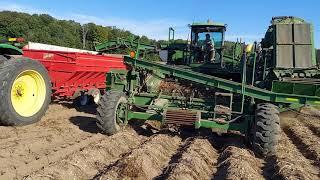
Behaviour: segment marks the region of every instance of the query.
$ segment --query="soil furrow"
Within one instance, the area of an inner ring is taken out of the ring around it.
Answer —
[[[313,118],[299,117],[297,118],[302,121],[304,125],[308,127],[314,135],[318,137],[319,139],[320,137],[320,119]]]
[[[147,142],[140,147],[134,150],[122,159],[112,165],[105,168],[99,174],[94,177],[94,179],[153,179],[161,174],[161,170],[169,163],[171,155],[172,157],[178,149],[181,142],[181,138],[177,136],[172,136],[161,134],[160,135],[152,136],[150,141]]]
[[[192,145],[195,139],[196,138],[191,137],[187,137],[179,147],[177,151],[171,158],[168,164],[165,168],[162,169],[162,173],[154,179],[157,180],[168,179],[169,175],[172,171],[174,167],[179,161],[190,146],[191,145]]]
[[[319,110],[312,107],[305,107],[300,110],[300,112],[296,112],[294,113],[295,115],[293,119],[293,121],[297,122],[298,119],[298,121],[304,123],[300,125],[306,126],[311,130],[313,134],[320,138],[320,112]]]
[[[275,165],[276,172],[273,177],[273,179],[280,179],[278,178],[285,179],[308,179],[310,180],[319,178],[319,170],[311,164],[313,163],[313,162],[303,156],[303,155],[296,147],[291,140],[287,137],[285,133],[283,132],[280,139],[276,155],[273,158],[275,162],[274,167]]]
[[[64,158],[64,157],[68,156],[68,155],[78,151],[83,148],[90,145],[91,144],[99,141],[103,139],[103,137],[101,136],[94,136],[87,139],[83,140],[82,140],[75,144],[61,149],[55,152],[51,153],[49,154],[51,155],[46,155],[36,158],[36,160],[29,162],[25,162],[25,164],[20,164],[17,166],[13,166],[14,171],[4,172],[6,171],[2,170],[0,178],[9,179],[13,177],[22,177],[27,175],[32,172],[42,168],[43,167],[47,166],[52,163]]]
[[[166,134],[156,126],[147,126],[132,122],[131,127],[127,127],[122,131],[112,136],[102,135],[95,123],[95,105],[90,108],[75,109],[56,104],[52,104],[43,119],[38,123],[21,127],[0,127],[0,179],[89,179],[93,177],[93,179],[175,179],[320,179],[320,143],[319,139],[320,129],[319,119],[307,115],[320,115],[319,111],[314,109],[308,110],[304,108],[300,111],[304,114],[290,111],[287,116],[281,115],[281,122],[283,130],[276,154],[263,160],[256,157],[247,147],[242,135],[215,135],[209,130],[201,130],[201,134],[188,129],[179,132],[178,136]]]
[[[288,127],[284,128],[285,132],[298,148],[306,158],[307,158],[314,161],[314,165],[316,166],[320,166],[320,144],[319,139],[314,136],[310,130],[310,129],[304,126],[291,126],[293,127]]]
[[[132,149],[137,147],[145,139],[137,134],[132,130],[128,130],[109,137],[105,136],[102,141],[85,147],[74,153],[68,156],[62,160],[49,165],[41,170],[31,174],[29,177],[31,179],[47,179],[44,177],[52,177],[55,179],[88,179],[98,173],[98,170],[122,157],[122,155],[128,152]]]
[[[283,124],[282,122],[283,129],[285,133],[288,137],[299,150],[306,158],[311,160],[315,166],[320,166],[320,144],[319,139],[306,125],[301,118],[284,117],[283,119],[282,117]]]
[[[263,164],[263,160],[256,158],[254,154],[243,146],[238,147],[233,145],[231,145],[226,147],[220,155],[217,166],[218,170],[216,174],[214,175],[214,179],[253,179],[257,180],[260,179],[264,179],[262,169],[261,171]]]
[[[212,175],[216,173],[215,165],[217,162],[219,156],[217,152],[209,141],[208,139],[195,139],[188,147],[184,152],[179,160],[174,164],[170,164],[168,167],[172,166],[170,171],[168,168],[169,171],[166,179],[174,180],[183,179],[194,180],[198,179],[201,180],[210,179]]]
[[[91,133],[87,131],[81,130],[79,126],[72,122],[72,118],[76,116],[82,115],[83,119],[80,123],[89,127],[90,124],[94,123],[93,115],[80,112],[78,112],[74,109],[70,109],[59,105],[54,104],[50,106],[48,111],[42,120],[38,123],[27,126],[13,128],[11,127],[0,127],[0,130],[7,134],[6,139],[1,139],[0,158],[1,163],[0,166],[0,178],[22,177],[32,172],[48,165],[53,162],[57,161],[70,154],[78,151],[82,148],[105,137],[100,134]]]

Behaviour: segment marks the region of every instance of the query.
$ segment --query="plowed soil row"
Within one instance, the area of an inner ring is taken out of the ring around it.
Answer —
[[[303,115],[297,115],[297,119],[302,122],[312,131],[314,135],[316,135],[319,139],[320,137],[320,112],[316,109],[309,107],[310,108],[305,108],[301,110],[301,113],[303,113]]]
[[[173,161],[166,167],[163,175],[157,179],[168,179],[172,180],[185,179],[210,179],[214,173],[215,174],[217,169],[215,167],[219,155],[216,149],[215,149],[207,138],[201,138],[199,139],[195,139],[182,148],[182,152],[179,159]]]
[[[198,180],[213,179],[264,179],[263,172],[263,160],[256,158],[252,152],[246,148],[242,141],[239,141],[239,138],[228,138],[226,145],[220,149],[216,142],[210,138],[206,137],[198,137],[196,136],[188,138],[181,143],[181,138],[175,136],[171,137],[167,135],[157,135],[156,137],[151,139],[149,143],[144,144],[141,148],[133,150],[128,156],[124,157],[114,164],[110,164],[103,169],[94,179],[167,179],[175,180],[182,179]]]
[[[1,134],[0,137],[0,179],[8,179],[19,178],[29,175],[29,174],[64,158],[69,155],[79,151],[81,149],[105,138],[105,136],[98,133],[98,129],[94,127],[94,114],[90,114],[78,111],[74,109],[70,109],[61,105],[54,104],[50,106],[44,118],[38,123],[22,127],[0,127]],[[85,130],[80,128],[85,127]]]
[[[225,148],[221,154],[219,158],[218,171],[216,175],[215,174],[215,179],[264,179],[262,171],[262,167],[263,161],[259,159],[254,156],[253,152],[252,152],[244,147],[239,147],[231,145]]]
[[[100,142],[95,143],[85,147],[74,153],[68,156],[60,161],[53,163],[34,173],[33,173],[27,177],[30,179],[88,179],[97,174],[99,169],[103,168],[104,165],[111,163],[121,158],[122,155],[128,152],[132,149],[137,148],[139,144],[143,142],[144,138],[138,135],[132,130],[127,130],[110,137],[106,137]]]
[[[305,157],[313,161],[313,165],[320,166],[320,142],[318,137],[303,123],[298,120],[299,119],[293,118],[289,118],[291,119],[282,119],[284,120],[283,129],[286,134],[292,141],[297,147]]]
[[[277,153],[268,159],[257,158],[245,141],[243,136],[233,135],[226,135],[220,136],[211,132],[202,130],[198,133],[191,130],[183,130],[176,134],[150,129],[146,125],[137,127],[134,123],[112,137],[101,134],[95,123],[95,108],[76,109],[61,105],[53,104],[43,119],[38,123],[28,126],[15,128],[11,127],[0,127],[0,179],[153,179],[157,180],[162,179],[260,179],[320,179],[320,168],[319,157],[320,153],[319,136],[319,120],[307,118],[298,114],[281,117],[281,121],[284,126]]]
[[[165,135],[159,134],[161,135],[152,136],[150,140],[139,148],[135,149],[129,154],[113,164],[107,166],[93,179],[151,179],[158,176],[163,168],[169,163],[171,157],[177,150],[181,142],[181,138],[177,136],[173,136]]]
[[[282,178],[283,179],[310,179],[310,180],[319,178],[319,171],[313,164],[313,162],[303,156],[303,155],[299,150],[287,136],[284,132],[281,135],[281,139],[280,139],[276,155],[275,156],[271,158],[276,170],[275,174],[271,177],[274,179]]]

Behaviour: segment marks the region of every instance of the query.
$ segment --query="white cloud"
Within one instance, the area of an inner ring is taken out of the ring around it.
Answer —
[[[181,27],[184,26],[186,30],[176,30],[176,38],[186,39],[188,35],[187,22],[179,20],[171,19],[153,19],[145,21],[131,19],[127,19],[114,17],[108,16],[110,17],[98,17],[90,15],[85,14],[69,13],[62,13],[57,15],[47,10],[41,9],[36,9],[30,6],[24,5],[8,2],[0,2],[0,11],[7,10],[12,11],[23,12],[33,14],[48,14],[58,19],[73,20],[82,24],[92,22],[99,25],[108,26],[115,26],[118,28],[130,31],[133,33],[141,36],[144,35],[150,38],[158,40],[161,39],[168,39],[168,29],[171,25],[175,27],[177,26]]]
[[[0,3],[0,10],[2,11],[4,10],[15,11],[19,12],[26,11],[26,8],[23,6],[16,4],[13,3],[9,4],[1,2]]]
[[[30,6],[24,5],[8,2],[0,2],[0,11],[6,11],[4,10],[10,11],[23,12],[33,14],[42,14],[47,13],[49,12],[44,10],[38,9],[36,9]]]
[[[144,35],[150,38],[159,40],[160,39],[167,39],[168,37],[168,28],[172,26],[175,27],[180,27],[185,26],[186,31],[178,29],[177,29],[176,33],[176,38],[183,38],[183,39],[187,38],[188,33],[187,32],[188,28],[187,27],[187,22],[179,20],[169,19],[156,19],[144,21],[131,19],[125,19],[114,17],[106,17],[102,18],[94,16],[87,15],[81,14],[71,14],[69,18],[81,23],[84,23],[93,22],[100,25],[109,26],[115,26],[118,28],[128,30],[138,35]]]

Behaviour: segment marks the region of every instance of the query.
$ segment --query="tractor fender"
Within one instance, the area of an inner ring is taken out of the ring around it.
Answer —
[[[14,46],[7,44],[0,44],[0,54],[11,55],[22,55],[23,53],[24,52],[20,49]]]

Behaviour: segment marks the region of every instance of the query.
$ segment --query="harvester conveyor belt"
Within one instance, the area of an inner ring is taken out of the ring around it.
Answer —
[[[236,93],[243,94],[243,95],[266,101],[280,103],[292,103],[299,104],[320,105],[320,97],[316,96],[308,96],[296,94],[292,94],[278,93],[263,89],[248,85],[241,86],[243,85],[237,82],[228,80],[205,74],[169,65],[164,65],[159,63],[143,60],[139,60],[135,59],[125,56],[125,62],[134,67],[146,68],[144,69],[152,70],[159,73],[175,76],[175,77],[187,80],[210,87],[213,87]]]

